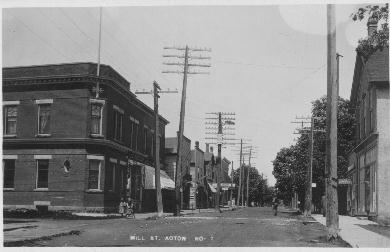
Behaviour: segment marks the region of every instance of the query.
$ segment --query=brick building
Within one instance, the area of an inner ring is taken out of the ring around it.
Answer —
[[[188,209],[189,205],[189,198],[190,184],[186,181],[190,173],[191,149],[191,140],[183,135],[182,152],[182,156],[181,177],[181,181],[184,181],[182,186],[183,190],[181,197],[181,209]],[[165,159],[164,163],[166,172],[173,181],[175,181],[175,177],[177,165],[176,166],[177,158],[177,151],[178,137],[167,137],[165,140]]]
[[[351,101],[355,109],[357,128],[355,135],[356,143],[349,156],[349,164],[348,173],[351,183],[348,188],[347,205],[348,211],[350,215],[364,215],[376,220],[380,223],[389,224],[390,220],[390,141],[390,109],[389,86],[389,49],[385,47],[382,51],[378,50],[366,60],[358,54],[356,58],[354,74],[351,93]],[[376,29],[376,24],[369,23],[369,36],[373,28]]]
[[[92,63],[67,64],[3,68],[3,120],[4,124],[3,141],[3,169],[4,175],[3,208],[33,208],[40,207],[55,210],[79,210],[112,211],[116,210],[121,197],[129,195],[137,201],[138,209],[142,210],[153,204],[155,197],[146,197],[151,191],[145,186],[150,178],[146,170],[150,170],[154,173],[153,163],[154,149],[154,111],[140,101],[130,90],[130,83],[109,66],[101,65],[99,82],[103,91],[99,98],[95,98],[96,75],[97,65]],[[160,144],[164,146],[166,119],[160,116]],[[160,158],[164,158],[164,148],[161,148]]]
[[[204,151],[200,149],[198,140],[197,142],[196,140],[194,148],[191,152],[190,174],[192,178],[192,181],[190,189],[190,208],[206,208],[206,189],[204,181]]]
[[[206,150],[204,154],[204,169],[206,178],[207,186],[208,207],[215,207],[215,197],[216,189],[212,186],[213,182],[216,182],[215,165],[216,160],[213,151],[213,147],[210,147],[208,143],[206,143]]]

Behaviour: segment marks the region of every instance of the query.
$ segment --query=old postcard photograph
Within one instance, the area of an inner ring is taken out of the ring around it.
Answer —
[[[125,1],[1,1],[2,38],[2,150],[2,247],[127,247],[133,251],[137,248],[228,248],[236,250],[244,248],[390,248],[390,120],[388,3],[381,1],[328,2],[324,1]]]

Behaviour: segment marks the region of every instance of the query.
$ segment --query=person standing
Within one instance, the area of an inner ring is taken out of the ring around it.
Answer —
[[[277,197],[273,197],[272,203],[272,207],[274,214],[275,217],[277,214],[277,210],[279,203]]]

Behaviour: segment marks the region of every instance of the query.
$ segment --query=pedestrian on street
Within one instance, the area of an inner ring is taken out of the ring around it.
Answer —
[[[275,217],[277,214],[277,210],[279,203],[279,202],[276,196],[274,197],[273,198],[272,203],[272,207],[274,214]]]
[[[127,203],[125,201],[123,197],[122,197],[120,201],[119,208],[119,215],[120,213],[122,217],[123,217],[126,211],[126,207]]]

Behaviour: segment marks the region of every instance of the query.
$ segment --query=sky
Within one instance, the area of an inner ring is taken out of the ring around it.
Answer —
[[[161,57],[165,54],[181,54],[181,51],[163,50],[167,46],[187,46],[197,48],[210,48],[211,52],[191,53],[195,56],[211,56],[210,60],[193,62],[210,64],[211,68],[190,68],[194,71],[210,71],[207,75],[191,75],[188,79],[184,135],[190,138],[192,146],[199,140],[201,149],[205,150],[205,123],[208,112],[232,112],[236,114],[235,139],[246,138],[258,149],[251,163],[267,177],[270,184],[274,184],[272,161],[280,149],[294,143],[296,124],[292,124],[296,116],[310,116],[311,102],[326,94],[326,5],[318,5],[188,6],[139,6],[103,7],[102,19],[101,63],[110,65],[131,83],[131,90],[150,90],[155,79],[163,89],[179,90],[179,94],[162,94],[160,100],[160,114],[170,122],[166,128],[166,137],[175,136],[178,130],[182,82],[182,74],[162,74],[163,70],[183,70],[174,66],[165,66],[162,62],[178,62]],[[93,7],[74,8],[53,7],[49,8],[7,8],[2,10],[2,67],[81,62],[97,62],[99,25],[99,8]],[[355,49],[358,39],[366,36],[366,22],[353,22],[349,16],[359,5],[336,5],[337,31],[337,50],[343,57],[340,62],[340,96],[349,99],[356,53]],[[233,161],[233,169],[237,168],[239,163],[238,146],[231,146],[222,150],[222,155]],[[153,108],[152,96],[138,95],[139,99]]]

